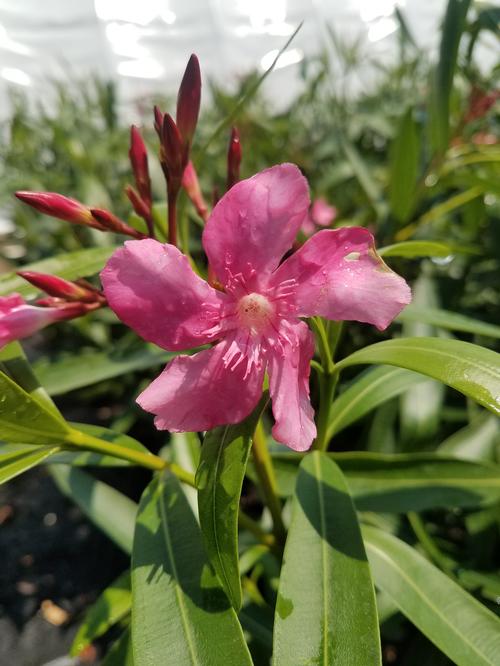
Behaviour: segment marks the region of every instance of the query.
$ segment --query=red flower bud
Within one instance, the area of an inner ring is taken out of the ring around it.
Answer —
[[[155,130],[157,133],[160,140],[161,142],[162,136],[161,137],[162,132],[164,114],[160,111],[159,107],[155,105],[154,108],[154,126]]]
[[[73,223],[93,226],[94,221],[89,208],[75,199],[51,192],[41,192],[19,191],[14,194],[18,199],[29,205],[44,214]]]
[[[150,207],[152,199],[151,194],[151,186],[148,167],[148,159],[146,147],[140,134],[138,129],[133,124],[131,127],[129,156],[133,171],[138,191],[145,204]]]
[[[161,150],[160,157],[168,182],[172,184],[173,189],[180,187],[185,166],[183,163],[182,139],[176,124],[173,119],[169,114],[165,114],[163,120]]]
[[[91,213],[93,217],[100,226],[101,230],[113,232],[131,236],[137,239],[143,239],[147,237],[142,233],[133,228],[110,212],[104,209],[92,208]]]
[[[229,190],[239,179],[240,166],[242,157],[242,152],[239,133],[236,127],[232,127],[227,156],[227,190]]]
[[[90,287],[86,287],[66,280],[57,276],[30,271],[18,271],[17,274],[39,289],[54,297],[72,301],[93,302],[100,296],[98,291]]]
[[[184,171],[182,182],[182,184],[188,196],[194,205],[201,218],[205,221],[207,220],[208,210],[201,191],[196,171],[191,161],[189,161]]]
[[[176,121],[182,140],[185,156],[187,158],[190,146],[197,124],[200,106],[201,96],[201,76],[199,62],[197,56],[192,54],[189,60],[179,89],[177,101]]]

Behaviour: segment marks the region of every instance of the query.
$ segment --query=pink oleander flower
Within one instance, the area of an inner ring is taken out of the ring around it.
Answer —
[[[190,356],[183,355],[176,357],[136,400],[146,410],[156,415],[155,427],[172,431],[203,431],[220,425],[240,422],[254,409],[261,395],[264,375],[267,370],[275,424],[272,431],[276,440],[300,452],[309,448],[316,434],[309,394],[310,363],[314,352],[314,338],[303,318],[317,315],[336,320],[350,319],[374,324],[383,330],[412,298],[407,282],[388,268],[375,252],[373,236],[365,229],[357,227],[319,231],[294,254],[280,262],[293,243],[310,207],[307,182],[295,165],[285,164],[265,170],[234,185],[216,205],[203,232],[203,245],[215,275],[226,291],[217,291],[192,271],[188,259],[176,248],[153,240],[129,241],[111,257],[101,275],[107,301],[118,317],[145,339],[173,352],[215,342],[214,346]]]
[[[29,337],[39,330],[57,321],[72,318],[85,313],[86,309],[85,305],[80,303],[70,303],[55,307],[40,307],[28,304],[21,295],[14,293],[8,296],[0,298],[0,348],[12,341]]]
[[[319,227],[328,227],[337,216],[337,209],[327,203],[325,199],[321,198],[313,200],[309,213],[306,217],[301,227],[302,232],[308,237],[317,231]]]

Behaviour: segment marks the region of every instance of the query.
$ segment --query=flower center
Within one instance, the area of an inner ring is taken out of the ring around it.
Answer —
[[[242,326],[246,327],[253,333],[260,333],[268,326],[270,318],[274,311],[273,307],[269,300],[263,295],[256,293],[251,293],[241,298],[238,303],[238,316]]]

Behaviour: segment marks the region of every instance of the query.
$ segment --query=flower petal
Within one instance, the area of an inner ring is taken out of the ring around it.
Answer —
[[[196,431],[208,430],[220,425],[238,423],[251,413],[261,396],[264,371],[264,364],[253,365],[248,373],[244,362],[231,369],[224,364],[224,357],[230,345],[228,341],[224,341],[210,349],[204,350],[192,356],[180,356],[170,362],[162,373],[137,399],[138,404],[144,409],[156,415],[155,424],[159,430],[167,429],[173,432]]]
[[[310,363],[314,353],[314,337],[304,321],[289,326],[287,337],[291,339],[291,344],[286,344],[281,354],[275,349],[270,353],[268,369],[270,384],[270,394],[272,401],[272,409],[275,419],[275,424],[272,431],[274,438],[278,441],[297,451],[304,451],[309,449],[316,435],[316,427],[313,419],[314,413],[309,397],[309,385]]]
[[[411,300],[411,291],[404,279],[388,268],[376,252],[372,234],[362,227],[349,227],[335,230],[322,230],[309,239],[299,250],[282,264],[273,276],[273,283],[277,284],[293,277],[298,283],[295,298],[299,316],[310,316],[319,315],[334,320],[354,320],[373,324],[382,331]]]
[[[203,244],[211,266],[221,283],[230,290],[232,276],[242,275],[247,287],[254,290],[259,279],[268,276],[278,265],[283,256],[291,247],[298,231],[308,212],[309,198],[307,182],[297,167],[291,164],[282,164],[263,171],[248,179],[235,184],[217,204],[206,225],[203,235]]]
[[[138,241],[129,241],[112,255],[101,274],[104,291],[110,306],[121,320],[145,339],[169,350],[182,350],[212,341],[220,332],[220,317],[222,309],[228,300],[227,296],[215,290],[193,272],[187,259],[176,247],[150,239]]]

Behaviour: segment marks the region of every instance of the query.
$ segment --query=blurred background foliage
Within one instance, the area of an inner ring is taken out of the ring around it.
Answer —
[[[440,258],[388,256],[386,261],[413,284],[415,306],[429,310],[444,309],[493,324],[500,324],[500,63],[485,73],[475,60],[475,46],[483,30],[499,35],[500,9],[484,5],[464,16],[465,3],[449,2],[437,64],[419,49],[400,11],[399,54],[394,65],[376,61],[329,26],[330,49],[301,63],[302,92],[287,109],[276,112],[256,89],[258,73],[249,74],[234,93],[209,83],[205,85],[206,105],[196,134],[193,157],[207,202],[225,192],[226,154],[230,120],[239,128],[243,150],[242,178],[281,161],[297,162],[309,180],[312,197],[323,197],[338,210],[334,225],[365,225],[374,232],[379,247],[407,240],[440,241],[451,249]],[[120,115],[113,85],[95,80],[50,84],[57,88],[57,103],[49,110],[41,104],[30,106],[22,93],[13,97],[13,112],[0,131],[0,209],[13,226],[5,228],[0,244],[5,270],[70,251],[119,243],[122,239],[41,216],[12,199],[16,189],[57,191],[93,206],[104,206],[127,219],[131,209],[122,190],[132,179],[127,155],[129,128]],[[39,376],[68,419],[101,424],[137,437],[155,451],[166,442],[166,435],[153,430],[150,417],[137,408],[134,398],[157,372],[167,355],[143,344],[108,311],[100,311],[85,318],[49,328],[24,344]],[[498,423],[476,405],[433,380],[426,380],[394,393],[394,397],[334,436],[336,450],[364,449],[384,453],[441,450],[498,462]],[[423,522],[415,513],[401,528],[410,540],[417,538],[430,558],[446,571],[452,557],[472,578],[460,582],[468,589],[477,592],[488,606],[497,610],[500,586],[498,576],[483,573],[499,569],[496,554],[500,545],[497,508],[476,512],[428,511]],[[498,337],[485,335],[479,326],[468,331],[417,319],[395,322],[387,334],[350,322],[337,353],[341,357],[366,344],[394,335],[454,337],[498,349]],[[411,631],[388,602],[385,622],[382,597],[380,609],[384,640],[395,643],[410,635],[409,652],[420,656],[404,663],[446,663],[416,629]],[[150,154],[153,187],[159,215],[164,213],[164,185],[156,157],[156,139],[152,127],[152,100],[141,100],[139,111]],[[179,210],[192,231],[191,252],[201,257],[201,225],[185,196]],[[354,77],[365,82],[368,65],[370,85],[353,94],[346,83]],[[161,109],[172,108],[172,100],[158,99]],[[347,372],[340,392],[347,390],[352,376]],[[248,97],[233,120],[234,108],[243,97]],[[380,516],[379,521],[402,522],[402,518]],[[212,139],[223,118],[227,120],[216,139]],[[313,402],[318,390],[313,376]]]

